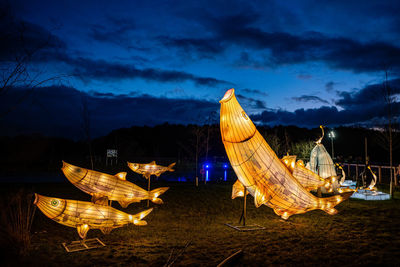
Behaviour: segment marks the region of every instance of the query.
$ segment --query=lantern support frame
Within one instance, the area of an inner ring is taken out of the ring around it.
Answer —
[[[247,208],[246,210],[247,202],[247,189],[245,186],[244,189],[243,206],[242,213],[239,220],[239,225],[235,225],[227,223],[225,223],[225,225],[234,229],[241,232],[250,231],[263,230],[266,228],[257,224],[247,225],[246,224],[246,218]],[[242,223],[242,225],[240,225],[241,221]]]
[[[100,248],[106,246],[100,239],[96,238],[92,238],[90,239],[86,239],[75,241],[70,242],[68,243],[66,242],[62,243],[63,246],[68,253],[80,251],[85,250]]]

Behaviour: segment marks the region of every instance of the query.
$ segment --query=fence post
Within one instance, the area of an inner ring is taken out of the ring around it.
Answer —
[[[358,165],[356,162],[356,181],[358,178]]]
[[[382,170],[381,166],[378,166],[378,175],[379,183],[382,183],[382,177],[381,168]]]
[[[351,177],[350,168],[350,164],[347,164],[348,168],[348,177],[352,178]]]
[[[397,176],[396,167],[393,167],[392,172],[393,170],[393,175],[395,182],[395,186],[399,185],[398,184],[398,181]]]

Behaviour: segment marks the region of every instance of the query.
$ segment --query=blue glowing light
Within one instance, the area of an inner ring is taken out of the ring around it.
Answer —
[[[206,181],[209,181],[209,170],[206,170]]]
[[[228,164],[224,164],[223,166],[224,168],[228,168]]]
[[[224,181],[227,181],[227,170],[224,170]]]

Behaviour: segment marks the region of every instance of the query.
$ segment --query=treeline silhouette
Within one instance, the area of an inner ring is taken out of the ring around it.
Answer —
[[[92,154],[95,170],[117,170],[126,165],[126,161],[137,162],[148,162],[155,160],[161,164],[168,164],[174,161],[177,162],[177,168],[190,170],[195,168],[196,150],[198,155],[200,164],[206,160],[211,161],[228,161],[222,142],[218,125],[173,125],[167,123],[153,127],[141,127],[137,126],[115,130],[105,136],[91,140]],[[0,158],[1,174],[16,173],[59,172],[62,160],[90,168],[90,157],[88,141],[82,140],[78,141],[62,138],[39,135],[25,135],[27,136],[0,137],[0,143],[2,150]],[[368,138],[368,152],[371,163],[380,164],[388,164],[389,158],[383,135],[380,131],[354,127],[339,127],[334,129],[335,133],[334,148],[336,161],[345,162],[364,162],[365,155],[364,148],[364,138]],[[309,129],[292,126],[278,126],[274,127],[258,126],[260,133],[266,137],[267,142],[279,142],[278,156],[282,156],[291,150],[292,145],[301,142],[311,142],[317,140],[321,134],[320,128]],[[118,164],[106,165],[106,149],[118,149]],[[323,143],[330,154],[331,152],[331,141],[327,135],[330,129],[326,129],[326,133]],[[394,153],[394,166],[398,165],[400,160],[398,153]],[[270,137],[275,139],[269,141]]]

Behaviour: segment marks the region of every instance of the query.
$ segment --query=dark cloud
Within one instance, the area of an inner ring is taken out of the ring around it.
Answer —
[[[115,129],[137,125],[144,125],[153,126],[167,122],[175,124],[203,124],[211,113],[219,110],[219,103],[205,100],[156,97],[134,93],[130,94],[90,93],[81,92],[71,87],[58,86],[41,87],[34,90],[19,107],[0,120],[0,126],[2,130],[2,135],[11,135],[37,133],[53,136],[61,136],[79,139],[84,138],[83,125],[83,103],[86,103],[90,116],[90,126],[93,137],[104,135]],[[0,114],[16,103],[21,96],[26,94],[26,89],[14,88],[0,99]]]
[[[89,35],[93,40],[101,42],[110,43],[122,46],[126,48],[132,48],[136,45],[133,42],[134,38],[132,38],[132,32],[137,29],[135,23],[131,20],[119,18],[113,18],[109,17],[103,24],[97,24],[93,25],[90,29]]]
[[[327,92],[332,92],[334,89],[334,85],[335,87],[336,83],[332,81],[329,82],[325,84],[325,88]]]
[[[264,124],[275,125],[281,124],[284,125],[294,125],[308,127],[314,127],[321,124],[330,126],[345,125],[359,125],[374,126],[377,122],[381,123],[384,122],[387,115],[387,107],[384,100],[382,88],[382,84],[371,84],[357,91],[351,92],[338,92],[340,98],[336,101],[336,105],[340,107],[340,111],[336,106],[323,106],[319,108],[307,109],[298,109],[292,112],[281,110],[266,110],[261,113],[251,116],[254,120]],[[393,94],[400,94],[400,79],[390,80],[388,84],[392,87]],[[394,119],[400,115],[400,103],[395,99],[392,108]]]
[[[385,105],[384,98],[384,88],[383,82],[379,84],[372,84],[365,87],[363,89],[351,92],[341,91],[343,92],[337,92],[340,98],[336,101],[336,105],[337,105],[345,109],[364,108],[370,106],[374,107],[376,105]],[[392,88],[393,95],[396,95],[400,93],[400,79],[396,79],[388,81],[388,85]]]
[[[246,93],[252,94],[256,94],[266,97],[268,96],[268,93],[255,89],[254,89],[244,88],[246,89],[240,90]]]
[[[356,72],[369,72],[382,71],[385,66],[390,66],[395,70],[400,70],[400,48],[396,45],[378,41],[362,42],[343,37],[333,37],[317,32],[306,32],[299,35],[286,32],[268,32],[255,25],[259,16],[252,14],[239,14],[233,16],[215,17],[203,22],[213,33],[213,36],[202,39],[198,38],[189,42],[189,39],[172,37],[165,38],[164,42],[171,46],[187,50],[191,49],[195,52],[208,53],[213,56],[218,53],[222,53],[228,48],[234,45],[247,50],[262,52],[263,56],[262,60],[254,60],[248,55],[252,52],[243,52],[240,54],[239,65],[251,65],[268,67],[309,62],[323,62],[332,68],[350,70]]]
[[[114,62],[110,62],[103,60],[94,60],[86,58],[75,58],[67,60],[69,64],[74,67],[74,74],[83,79],[87,79],[87,78],[106,81],[112,81],[124,79],[143,79],[148,81],[167,82],[178,82],[191,81],[197,85],[214,87],[220,85],[226,85],[232,83],[210,77],[200,77],[183,71],[167,70],[149,68],[139,69],[131,64],[125,64]]]
[[[312,75],[308,74],[299,74],[298,73],[297,78],[303,80],[308,80],[312,78]]]
[[[240,100],[244,100],[244,101],[250,108],[258,110],[261,109],[266,109],[266,106],[264,102],[258,99],[253,98],[241,95],[242,94],[236,94],[236,95]]]
[[[178,47],[186,53],[190,53],[194,50],[199,57],[208,58],[212,58],[214,55],[222,53],[225,49],[221,44],[214,39],[206,39],[184,38],[174,38],[167,36],[162,36],[157,38],[162,42],[164,46],[169,47]]]
[[[64,42],[59,38],[46,29],[38,25],[16,18],[8,6],[0,5],[0,63],[4,65],[4,62],[12,62],[24,60],[24,61],[29,60],[33,61],[51,57],[55,54],[59,53],[59,50],[63,50],[66,46]]]
[[[329,104],[329,102],[317,96],[307,95],[303,95],[299,97],[292,97],[293,100],[297,102],[309,102],[320,103]]]

